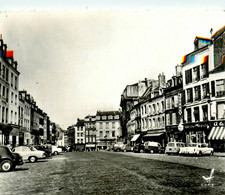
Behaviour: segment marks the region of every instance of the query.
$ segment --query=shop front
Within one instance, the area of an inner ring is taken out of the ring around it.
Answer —
[[[208,141],[207,137],[209,133],[210,129],[210,123],[208,122],[194,122],[196,123],[192,123],[184,124],[185,137],[186,141],[187,144],[194,143],[208,143]]]
[[[86,149],[84,150],[89,151],[95,151],[96,149],[96,144],[86,144],[85,147]]]
[[[166,146],[166,131],[164,130],[150,130],[152,131],[148,131],[147,134],[146,133],[143,137],[143,141],[145,142],[148,141],[152,141],[157,142],[161,144],[163,148]]]
[[[183,127],[179,129],[178,126],[179,125],[173,125],[169,126],[166,126],[166,132],[167,138],[167,142],[185,142],[185,134],[183,130]]]
[[[225,152],[225,121],[216,121],[212,123],[212,127],[210,132],[208,136],[209,144],[210,142],[211,147],[213,147],[215,152]]]

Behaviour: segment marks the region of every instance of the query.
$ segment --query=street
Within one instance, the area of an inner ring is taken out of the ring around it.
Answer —
[[[66,153],[46,159],[40,160],[36,163],[26,163],[22,166],[18,166],[15,171],[6,173],[0,172],[0,194],[90,194],[225,194],[225,171],[222,170],[222,166],[224,166],[225,158],[211,157],[199,157],[199,164],[204,164],[202,167],[208,167],[207,169],[203,168],[199,165],[193,166],[190,162],[195,162],[197,158],[193,157],[168,156],[164,154],[152,154],[120,153],[113,152],[99,151],[97,152],[76,152]],[[218,164],[215,168],[214,178],[209,186],[205,182],[201,176],[209,176],[210,172],[211,166]],[[182,162],[189,162],[192,166],[186,165]],[[181,160],[182,165],[177,161]],[[170,159],[171,162],[165,162]]]

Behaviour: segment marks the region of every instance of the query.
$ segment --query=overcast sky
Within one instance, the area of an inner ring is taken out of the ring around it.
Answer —
[[[150,5],[145,1],[139,5],[137,0],[131,5],[125,1],[121,6],[113,4],[94,4],[87,0],[85,4],[79,3],[71,5],[67,4],[59,6],[55,3],[53,7],[49,4],[33,4],[37,7],[25,5],[23,12],[21,4],[12,6],[5,3],[3,7],[6,11],[0,11],[0,30],[4,41],[8,46],[8,50],[14,50],[14,58],[18,63],[18,68],[20,72],[20,90],[25,89],[34,97],[38,106],[48,114],[51,120],[65,128],[70,125],[76,123],[77,117],[82,118],[89,114],[93,115],[98,110],[118,110],[120,106],[120,97],[126,85],[133,84],[145,78],[157,78],[158,74],[164,72],[167,80],[175,73],[175,65],[180,64],[182,56],[193,51],[193,42],[196,35],[210,38],[210,29],[213,28],[214,32],[225,25],[225,13],[218,1],[217,8],[214,0],[214,4],[209,4],[213,1],[197,1],[201,2],[208,2],[209,8],[204,5],[196,4],[196,9],[191,9],[191,4],[181,5],[175,2],[174,7],[170,4],[159,5],[155,3]],[[34,11],[26,11],[30,8]]]

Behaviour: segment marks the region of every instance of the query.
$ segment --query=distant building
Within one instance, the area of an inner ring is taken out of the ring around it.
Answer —
[[[120,114],[122,114],[118,111],[97,111],[96,116],[96,134],[97,148],[100,149],[106,149],[106,148],[111,146],[116,142],[121,139],[122,135],[122,131],[120,119]]]
[[[167,142],[172,142],[176,141],[176,142],[185,140],[185,137],[183,129],[183,102],[184,104],[183,88],[182,83],[183,85],[182,78],[181,65],[177,65],[176,68],[176,75],[167,81],[166,85],[166,89],[164,90],[165,100],[165,118],[166,116],[165,124],[167,136]]]
[[[75,150],[78,151],[84,151],[85,149],[85,126],[84,121],[83,119],[79,119],[78,117],[77,122],[75,126]]]
[[[85,146],[86,150],[90,151],[91,150],[95,150],[96,148],[96,116],[91,116],[89,115],[84,118],[85,130]]]
[[[23,91],[19,91],[19,107],[18,111],[19,115],[19,123],[18,121],[19,127],[19,145],[29,145],[31,142],[30,128],[31,122],[31,105],[30,96],[25,90]]]

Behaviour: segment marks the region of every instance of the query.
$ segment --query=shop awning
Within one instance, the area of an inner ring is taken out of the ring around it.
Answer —
[[[132,139],[131,140],[131,141],[135,141],[139,138],[140,134],[135,134],[137,135],[134,135]]]
[[[143,136],[145,137],[155,137],[160,136],[164,133],[154,133],[152,134],[147,134]]]
[[[213,127],[210,132],[209,136],[208,137],[209,140],[224,140],[225,138],[225,127]]]

